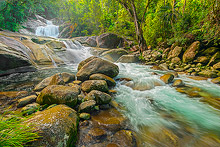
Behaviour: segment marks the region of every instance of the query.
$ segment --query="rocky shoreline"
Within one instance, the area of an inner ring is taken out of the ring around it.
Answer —
[[[34,127],[41,137],[29,145],[40,146],[109,146],[137,146],[138,142],[134,131],[128,126],[129,122],[117,109],[121,107],[113,98],[117,92],[114,88],[117,84],[117,82],[133,89],[141,91],[152,89],[152,87],[145,85],[135,85],[130,78],[115,78],[119,73],[119,67],[112,62],[131,63],[139,63],[143,62],[139,60],[137,52],[130,53],[126,50],[122,48],[114,49],[99,48],[100,46],[91,50],[96,56],[90,57],[79,63],[76,74],[66,72],[58,73],[44,79],[28,91],[8,91],[0,92],[1,114],[6,110],[14,112],[5,115],[21,114],[24,116],[32,116],[25,121],[25,124]],[[200,101],[207,103],[215,108],[220,109],[220,103],[218,99],[210,98],[210,95],[197,87],[193,87],[186,84],[178,78],[178,74],[185,74],[190,75],[199,80],[206,80],[213,77],[212,82],[216,84],[220,84],[220,73],[219,69],[220,59],[220,53],[219,49],[215,47],[207,48],[202,48],[200,42],[196,41],[187,48],[184,48],[174,44],[170,47],[163,45],[156,50],[148,50],[143,53],[144,64],[153,65],[152,69],[168,71],[160,77],[161,82],[152,83],[156,86],[162,86],[166,84],[176,88],[178,92],[183,93],[191,97],[200,97]],[[34,43],[30,36],[25,40],[32,44],[33,48],[29,46],[30,49],[39,49],[32,52],[33,58],[24,57],[25,64],[14,67],[10,67],[9,70],[28,64],[29,66],[40,65],[48,65],[52,66],[52,60],[39,51],[43,48],[49,49],[52,55],[55,48],[62,51],[64,47],[62,41],[45,38],[37,39]],[[16,62],[20,61],[21,55],[17,55],[18,49],[14,52],[11,51],[17,47],[12,44],[5,45],[2,42],[9,38],[9,34],[3,32],[0,39],[1,51],[1,56],[10,55],[14,58]],[[19,34],[12,34],[16,45],[20,45],[19,49],[23,48],[20,43],[24,43]],[[62,64],[62,61],[55,57],[57,64]],[[6,62],[12,59],[8,56],[5,59]],[[43,41],[48,40],[41,45],[39,40]],[[101,42],[105,45],[105,38]],[[87,38],[87,41],[91,41],[91,38]],[[36,44],[41,48],[35,48]],[[206,78],[197,77],[198,75]]]

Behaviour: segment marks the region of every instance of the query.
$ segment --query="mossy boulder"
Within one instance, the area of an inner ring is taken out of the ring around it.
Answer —
[[[94,74],[90,76],[89,79],[92,80],[105,80],[106,81],[108,86],[115,86],[116,84],[115,80],[110,77],[103,74]]]
[[[89,80],[87,81],[86,81],[82,83],[82,88],[81,86],[82,91],[87,92],[87,93],[93,90],[98,90],[104,92],[108,92],[108,88],[107,84],[105,80]]]
[[[173,74],[166,74],[160,77],[160,78],[164,83],[168,84],[172,82],[173,82],[174,76]]]
[[[79,105],[79,112],[85,112],[89,113],[93,111],[95,109],[96,101],[92,100],[88,100],[90,101],[86,101],[84,102]]]
[[[81,118],[79,119],[88,120],[91,118],[91,117],[89,113],[80,113],[79,117]]]
[[[104,74],[112,78],[117,76],[119,72],[119,67],[116,65],[108,61],[104,60],[100,58],[96,58],[87,63],[82,67],[80,69],[77,73],[76,75],[78,80],[84,81],[89,79],[89,75],[90,76],[93,74],[99,73]]]
[[[106,104],[110,103],[110,102],[112,98],[109,94],[96,90],[92,90],[91,92],[86,95],[85,100],[94,100],[98,103],[96,104]]]
[[[199,52],[200,48],[200,43],[201,42],[197,41],[193,43],[187,48],[188,49],[184,52],[183,57],[183,62],[188,62],[193,61],[198,52]]]
[[[73,87],[66,86],[60,85],[49,85],[41,91],[41,92],[38,96],[36,102],[40,104],[65,104],[70,106],[73,107],[77,104],[78,95],[80,94],[80,86],[76,85]]]
[[[58,105],[54,107],[37,113],[31,118],[25,122],[29,125],[32,125],[39,134],[41,137],[35,141],[31,143],[31,146],[43,146],[58,147],[63,146],[61,147],[70,146],[75,146],[75,144],[77,140],[77,135],[78,117],[76,111],[65,105]]]
[[[124,49],[112,49],[110,50],[105,52],[100,55],[102,57],[107,60],[114,62],[118,60],[122,55],[126,55],[129,53]]]
[[[183,49],[182,47],[177,46],[172,50],[170,51],[168,55],[168,59],[170,59],[175,57],[179,57],[179,56],[181,53]]]

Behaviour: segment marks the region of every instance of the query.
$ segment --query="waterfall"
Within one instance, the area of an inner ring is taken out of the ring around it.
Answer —
[[[72,64],[76,64],[86,59],[91,56],[93,55],[90,52],[90,47],[85,47],[81,45],[78,41],[74,40],[66,40],[62,42],[64,43],[66,47],[65,51],[61,52],[57,52],[58,56],[63,60],[65,64],[69,65]]]
[[[44,36],[56,38],[59,36],[59,26],[53,25],[52,21],[47,20],[47,24],[48,25],[44,26],[37,27],[35,34],[38,36]]]

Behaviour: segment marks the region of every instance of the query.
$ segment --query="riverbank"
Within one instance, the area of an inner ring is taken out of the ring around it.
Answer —
[[[58,57],[62,62],[53,61],[47,54],[48,64],[42,65],[34,59],[36,64],[31,64],[37,70],[20,73],[16,72],[0,77],[1,83],[0,101],[2,106],[1,113],[7,116],[22,115],[21,119],[31,116],[27,121],[27,124],[33,124],[34,128],[40,132],[41,138],[31,144],[50,145],[56,146],[59,144],[66,146],[75,144],[77,146],[181,146],[185,144],[193,146],[219,146],[219,112],[220,104],[219,99],[220,95],[219,90],[219,85],[212,83],[210,78],[203,78],[196,76],[188,75],[187,70],[179,71],[175,69],[177,72],[170,70],[170,67],[160,63],[168,62],[172,64],[172,58],[164,58],[164,61],[159,60],[166,52],[154,50],[144,51],[149,53],[151,62],[155,60],[158,66],[148,65],[143,65],[138,57],[138,53],[131,53],[127,50],[122,48],[85,48],[78,42],[83,39],[56,39],[44,37],[35,37],[35,42],[32,41],[33,36],[27,36],[27,42],[31,42],[32,45],[45,46],[51,50],[51,55]],[[24,35],[2,32],[2,38],[10,38],[16,41],[16,44],[20,43],[27,46],[21,39]],[[13,49],[14,46],[9,47],[11,42],[7,41],[8,45],[4,42],[7,47],[8,53],[20,51]],[[185,63],[173,64],[180,67],[188,63],[192,64],[188,69],[194,67],[194,60]],[[214,69],[211,66],[206,68],[218,74],[218,69]],[[36,48],[35,56],[42,48]],[[154,56],[154,52],[162,54],[159,56]],[[183,53],[179,53],[178,58],[182,58]],[[194,58],[200,57],[198,52]],[[50,137],[52,133],[56,139]],[[26,58],[29,62],[33,59]],[[88,55],[82,56],[82,52]],[[10,61],[11,57],[6,60]],[[103,38],[102,42],[106,42]]]

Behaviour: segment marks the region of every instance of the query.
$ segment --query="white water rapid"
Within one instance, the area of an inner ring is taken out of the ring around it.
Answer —
[[[69,68],[70,66],[70,69],[73,69],[74,66],[74,70],[75,72],[77,68],[76,68],[78,63],[88,58],[93,55],[90,52],[90,47],[85,47],[81,45],[78,41],[74,40],[64,40],[63,43],[64,43],[66,47],[63,51],[57,52],[56,53]]]
[[[48,25],[44,26],[37,27],[35,34],[38,36],[44,36],[56,38],[59,36],[59,26],[53,25],[52,21],[47,20],[47,24]]]
[[[163,72],[150,69],[150,66],[147,66],[135,64],[123,64],[119,63],[120,71],[119,77],[134,79],[126,86],[123,82],[119,82],[116,89],[118,92],[116,96],[116,101],[123,106],[120,111],[130,120],[132,126],[137,132],[138,138],[142,138],[139,145],[144,147],[149,146],[170,146],[169,142],[163,142],[166,140],[162,134],[166,134],[172,138],[177,140],[181,138],[182,143],[178,142],[183,146],[194,146],[194,143],[200,139],[199,137],[210,132],[214,134],[220,135],[220,111],[203,102],[201,102],[199,97],[190,97],[185,94],[179,93],[175,88],[170,85],[165,85],[159,78]],[[192,80],[186,76],[180,76],[179,78],[183,80],[187,85],[200,88],[201,94],[207,95],[206,92],[212,94],[213,98],[216,98],[220,97],[220,86],[217,85],[205,80],[201,81]],[[182,141],[186,138],[188,139],[187,142]],[[153,75],[153,72],[157,73],[159,75]],[[140,91],[139,88],[132,88],[135,87],[142,87]],[[172,134],[178,134],[176,137]],[[193,139],[190,142],[188,138]],[[146,90],[142,88],[146,86]],[[186,132],[188,128],[190,131]]]

